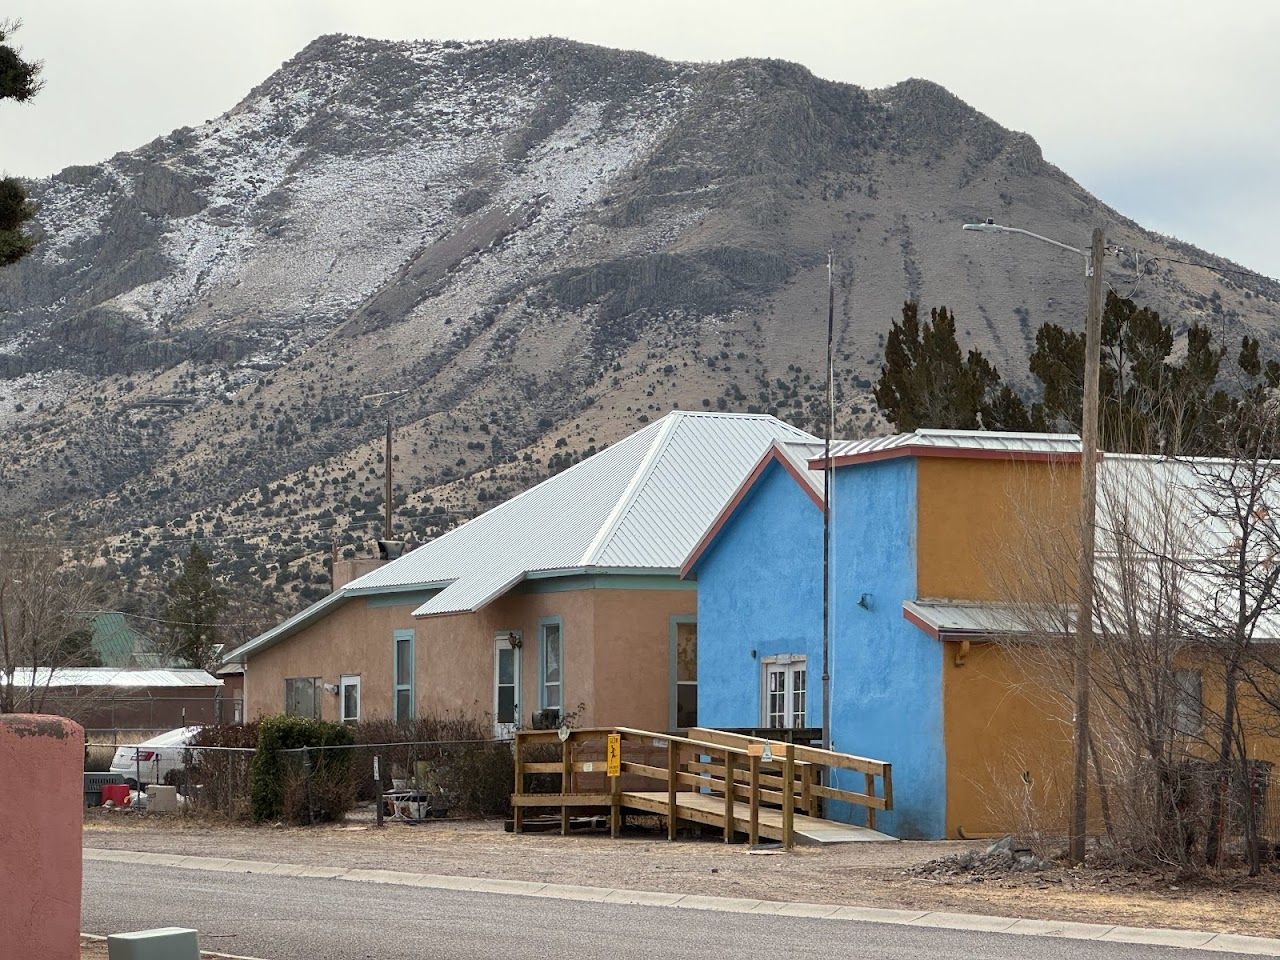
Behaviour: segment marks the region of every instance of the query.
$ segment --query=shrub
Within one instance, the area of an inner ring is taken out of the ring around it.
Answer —
[[[259,733],[259,724],[255,721],[245,725],[233,724],[204,726],[197,734],[185,754],[185,767],[180,773],[180,782],[176,784],[187,799],[186,811],[238,820],[248,819],[250,811],[251,764]]]
[[[367,783],[371,757],[374,753],[381,757],[383,778],[414,776],[419,762],[426,763],[426,782],[419,785],[433,795],[433,800],[463,816],[498,816],[507,814],[514,777],[514,759],[509,743],[493,740],[491,721],[462,715],[443,714],[422,716],[401,724],[383,720],[364,721],[357,725],[356,739],[359,744],[396,744],[392,746],[363,747],[358,762],[362,783]]]
[[[258,741],[252,764],[251,805],[253,819],[258,822],[281,819],[296,823],[341,819],[353,802],[351,758],[349,750],[314,750],[304,759],[303,753],[288,753],[284,751],[351,745],[355,739],[346,725],[306,718],[279,715],[263,719],[258,726]]]

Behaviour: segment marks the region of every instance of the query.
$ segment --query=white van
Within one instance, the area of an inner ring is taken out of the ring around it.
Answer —
[[[163,784],[168,772],[184,767],[184,751],[201,728],[196,725],[169,731],[136,745],[117,748],[109,771],[122,775],[131,789],[145,789],[148,784]]]

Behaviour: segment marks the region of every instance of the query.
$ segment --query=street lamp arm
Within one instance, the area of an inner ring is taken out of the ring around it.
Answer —
[[[1068,244],[1060,242],[1044,236],[1021,228],[1011,227],[993,223],[969,223],[963,225],[962,229],[968,231],[1014,233],[1024,235],[1062,249],[1068,250],[1086,258],[1090,256],[1089,252]]]

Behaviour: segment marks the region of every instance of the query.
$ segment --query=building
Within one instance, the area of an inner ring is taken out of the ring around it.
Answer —
[[[654,730],[685,726],[697,721],[697,585],[679,577],[682,560],[774,441],[813,441],[812,437],[770,416],[675,411],[604,450],[406,555],[339,585],[332,594],[238,648],[224,658],[245,666],[246,718],[281,712],[341,720],[457,714],[488,718],[498,734],[533,723],[557,723],[569,713],[579,725],[625,724]]]
[[[107,667],[83,667],[37,668],[17,668],[12,679],[17,711],[55,714],[74,719],[89,732],[160,732],[184,726],[230,722],[236,706],[223,700],[222,682],[203,670],[186,668],[142,669]]]
[[[1031,797],[1039,808],[1065,811],[1071,752],[1070,710],[1047,694],[1043,678],[1016,651],[1028,633],[1027,586],[1050,567],[1072,577],[1078,551],[1080,441],[1074,436],[924,430],[885,438],[833,444],[832,450],[830,653],[832,743],[837,750],[889,760],[893,765],[895,809],[878,820],[878,828],[907,839],[1002,834],[1018,826],[1020,800]],[[821,726],[823,475],[822,449],[809,444],[779,443],[770,448],[686,560],[683,573],[699,583],[700,721],[705,727]],[[1139,504],[1125,519],[1131,523],[1171,490],[1191,491],[1205,468],[1147,458],[1107,457],[1100,466],[1099,530],[1119,527],[1123,498]],[[1201,678],[1202,662],[1190,655],[1177,673],[1187,678],[1185,708],[1196,726],[1219,709],[1223,692]],[[1055,584],[1037,583],[1037,605],[1061,621],[1061,641],[1070,643],[1070,605],[1052,603]],[[1180,519],[1194,554],[1215,555],[1204,526]],[[1280,743],[1265,737],[1250,745],[1250,755],[1265,761],[1280,760]],[[1098,578],[1112,576],[1113,562],[1100,542]],[[1280,636],[1280,621],[1261,624],[1258,639]],[[1045,567],[1046,553],[1059,550],[1062,562]],[[1217,530],[1221,548],[1231,535]],[[1099,617],[1120,615],[1099,607]]]

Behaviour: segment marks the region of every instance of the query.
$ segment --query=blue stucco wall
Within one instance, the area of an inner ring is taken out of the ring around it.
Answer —
[[[877,827],[902,838],[935,838],[945,836],[945,744],[943,732],[941,646],[902,618],[902,601],[915,597],[916,461],[904,458],[838,469],[835,475],[832,565],[832,736],[835,749],[893,763],[895,809],[879,815]],[[794,480],[775,464],[770,466],[696,567],[699,596],[699,722],[708,726],[753,726],[760,723],[761,658],[786,652],[808,657],[808,724],[821,725],[821,513]],[[845,773],[836,785],[861,792],[864,787],[861,774]],[[862,808],[836,808],[832,814],[863,823]]]
[[[893,764],[894,810],[879,816],[877,827],[901,838],[937,838],[945,835],[945,743],[943,730],[941,645],[902,618],[902,601],[916,597],[916,461],[904,458],[840,468],[835,472],[832,521],[833,559],[832,737],[834,750],[887,760]],[[860,790],[860,775],[844,774],[850,782],[837,785]]]
[[[761,724],[761,658],[779,654],[804,654],[808,659],[809,694],[806,709],[809,725],[820,725],[821,603],[822,512],[784,469],[772,463],[697,565],[698,595],[698,723],[718,727],[753,727]]]

